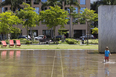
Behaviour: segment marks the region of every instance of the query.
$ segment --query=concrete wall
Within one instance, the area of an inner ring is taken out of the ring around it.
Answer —
[[[116,52],[116,5],[101,5],[100,7],[99,5],[98,12],[98,22],[99,28],[98,26],[99,40],[99,52],[104,52],[106,46],[108,46],[110,51],[112,52]]]

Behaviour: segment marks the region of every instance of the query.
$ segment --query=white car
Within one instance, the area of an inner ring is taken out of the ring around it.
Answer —
[[[36,40],[43,39],[44,35],[40,35],[36,37],[33,38]]]
[[[94,36],[90,34],[89,36],[88,34],[88,39],[94,39]],[[87,39],[87,35],[83,35],[85,36],[82,36],[79,38],[82,39],[82,37],[85,39]]]

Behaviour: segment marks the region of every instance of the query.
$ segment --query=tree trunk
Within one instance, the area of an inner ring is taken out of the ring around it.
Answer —
[[[53,38],[54,44],[56,40],[55,33],[55,27],[53,27]]]
[[[27,27],[27,41],[28,39],[28,25]]]
[[[11,0],[11,11],[13,11],[13,1]]]

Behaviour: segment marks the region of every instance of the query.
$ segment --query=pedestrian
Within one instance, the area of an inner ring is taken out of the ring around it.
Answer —
[[[108,45],[105,50],[105,62],[108,61],[109,61],[109,53],[111,55],[110,51],[109,50]]]
[[[84,44],[84,36],[82,36],[82,44]]]

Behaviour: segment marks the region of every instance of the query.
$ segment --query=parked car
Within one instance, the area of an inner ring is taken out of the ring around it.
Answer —
[[[36,37],[33,38],[36,40],[43,39],[44,35],[40,35]]]
[[[27,40],[27,36],[25,35],[20,35],[19,34],[18,39],[22,38],[26,38]],[[31,39],[31,38],[28,34],[28,39],[32,40]]]
[[[94,36],[90,34],[89,36],[88,34],[88,39],[94,39]],[[82,39],[82,37],[85,39],[87,39],[87,35],[84,35],[84,36],[80,36],[80,39]]]
[[[23,35],[19,35],[18,38],[18,39],[22,38],[26,38],[27,37]]]
[[[56,39],[60,38],[61,40],[62,36],[63,35],[58,35],[57,34]],[[63,37],[66,38],[66,36]]]

